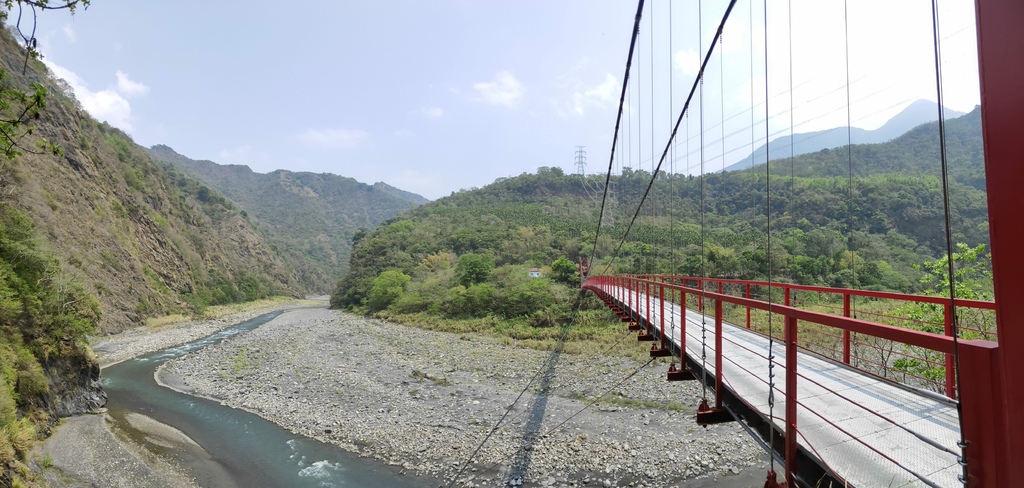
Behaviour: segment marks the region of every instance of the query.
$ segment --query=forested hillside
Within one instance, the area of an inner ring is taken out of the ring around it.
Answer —
[[[424,197],[403,191],[380,182],[371,186],[343,176],[279,170],[266,174],[257,173],[242,165],[220,165],[210,161],[196,161],[181,155],[166,146],[158,145],[149,149],[154,158],[171,164],[175,168],[199,179],[226,196],[242,209],[293,271],[302,287],[311,292],[328,293],[333,283],[347,270],[352,237],[358,230],[375,228],[379,223],[414,206],[427,202]]]
[[[809,154],[772,163],[771,177],[766,176],[764,164],[751,170],[695,177],[670,174],[659,178],[625,243],[618,245],[650,180],[650,172],[626,169],[611,178],[609,201],[593,267],[593,272],[652,272],[754,279],[767,279],[770,255],[773,280],[835,286],[904,291],[923,291],[919,265],[944,253],[943,201],[939,171],[936,124],[926,124],[891,142]],[[513,318],[544,309],[557,293],[526,277],[528,268],[540,267],[545,275],[569,282],[561,257],[571,264],[592,253],[604,177],[568,175],[557,169],[541,168],[537,173],[499,180],[482,189],[461,192],[409,211],[365,236],[357,236],[349,272],[339,283],[332,297],[332,305],[404,313],[424,312],[443,316],[490,315]],[[951,171],[951,212],[954,240],[973,245],[988,243],[987,215],[982,173],[980,122],[976,111],[947,123]],[[484,279],[465,279],[461,267],[466,256],[485,256],[495,270]],[[522,309],[507,306],[531,287],[543,301]],[[771,252],[766,252],[769,232],[768,193],[771,201]]]
[[[141,324],[148,317],[173,313],[192,313],[211,305],[304,291],[290,270],[251,225],[244,212],[212,188],[179,171],[157,163],[125,133],[90,117],[75,99],[68,84],[53,77],[42,63],[27,55],[6,30],[0,33],[0,83],[4,158],[0,158],[0,463],[0,486],[18,485],[26,477],[23,461],[38,432],[47,430],[59,417],[88,411],[104,404],[96,360],[88,346],[88,335],[118,331]]]

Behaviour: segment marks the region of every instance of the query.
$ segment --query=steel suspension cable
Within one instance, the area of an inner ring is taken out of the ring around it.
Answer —
[[[931,1],[937,103],[938,107],[938,119],[944,222],[945,229],[949,298],[951,313],[953,348],[953,355],[957,417],[959,426],[960,438],[957,444],[961,451],[958,461],[963,471],[958,476],[959,481],[965,485],[968,483],[968,473],[967,442],[964,436],[963,411],[959,385],[961,379],[959,357],[959,322],[956,298],[956,283],[951,224],[951,216],[947,153],[946,148],[941,61],[941,41],[937,0]]]
[[[846,90],[847,126],[847,137],[848,181],[848,235],[847,248],[851,254],[850,258],[853,283],[859,288],[853,239],[855,213],[854,208],[854,179],[852,149],[852,111],[850,81],[849,31],[848,1],[844,0],[844,41],[845,63]],[[852,318],[856,318],[856,294],[849,297]],[[856,339],[856,332],[850,332],[852,342]]]
[[[775,432],[774,419],[774,392],[775,388],[774,383],[775,373],[774,354],[773,307],[772,293],[773,265],[771,243],[771,223],[772,219],[771,204],[771,190],[770,151],[765,150],[765,182],[767,225],[766,240],[767,277],[768,287],[767,292],[768,314],[768,398],[769,414],[768,418],[769,428],[769,445],[775,447],[774,436]],[[763,0],[764,12],[764,61],[765,83],[765,139],[767,144],[770,136],[769,87],[768,88],[769,73],[768,64],[769,60],[768,47],[768,17],[767,0]],[[774,456],[769,456],[770,463],[769,475],[773,480],[775,476]]]
[[[652,174],[653,176],[655,167],[653,156],[655,152],[655,117],[654,102],[655,98],[654,83],[654,60],[655,56],[654,41],[654,2],[652,2],[650,16],[650,38],[651,42],[650,57],[650,69],[651,73],[650,80],[651,118],[650,135]],[[652,220],[651,225],[651,251],[650,255],[651,263],[650,271],[657,273],[656,263],[658,258],[657,243],[657,232],[654,231],[657,214],[657,197],[652,202],[651,211]],[[645,266],[645,270],[649,267]]]
[[[654,182],[654,178],[659,173],[671,146],[678,132],[679,126],[689,110],[689,106],[699,85],[703,80],[704,71],[714,51],[714,47],[724,28],[725,24],[728,20],[737,0],[730,0],[717,29],[710,48],[703,58],[700,69],[670,134],[668,141],[660,157],[654,173],[621,240],[618,244],[612,259],[605,267],[604,272],[606,273],[617,258],[626,239],[633,227],[651,190]]]
[[[594,245],[589,262],[594,264],[597,251],[598,241],[600,236],[607,200],[610,180],[613,164],[615,160],[615,150],[618,139],[624,104],[629,84],[629,77],[633,55],[638,35],[643,10],[644,0],[639,0],[635,17],[633,31],[631,37],[630,46],[625,69],[616,120],[608,168],[606,175],[605,183],[594,241]]]
[[[705,145],[704,136],[705,130],[704,107],[704,80],[702,75],[700,79],[699,112],[699,189],[700,221],[701,231],[700,235],[701,255],[700,307],[701,315],[701,367],[702,377],[701,381],[702,391],[702,400],[706,405],[707,399],[706,331],[706,316],[704,312],[704,307],[706,299],[705,290],[707,274],[706,269],[706,244],[705,239],[706,235],[705,220],[706,216],[705,205],[705,170],[704,166],[705,160],[704,153]],[[702,51],[702,0],[698,0],[698,42],[699,50]],[[713,49],[713,44],[709,51]]]

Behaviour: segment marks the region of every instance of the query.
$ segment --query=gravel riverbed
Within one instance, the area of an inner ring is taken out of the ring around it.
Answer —
[[[261,327],[165,364],[157,375],[164,384],[253,412],[292,431],[397,465],[408,475],[451,480],[511,406],[507,417],[476,454],[468,468],[457,477],[458,486],[761,486],[768,457],[736,424],[724,424],[703,428],[696,425],[694,412],[702,393],[698,382],[668,382],[664,379],[666,364],[634,360],[615,353],[602,357],[562,354],[501,345],[471,336],[429,331],[366,318],[324,308],[301,308],[289,311]],[[608,391],[604,399],[589,409],[584,408],[594,397]],[[643,347],[627,336],[620,347]],[[539,371],[525,395],[516,399]],[[650,406],[674,404],[672,408]]]

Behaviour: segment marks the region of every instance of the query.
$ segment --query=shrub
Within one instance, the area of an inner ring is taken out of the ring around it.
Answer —
[[[399,270],[388,270],[381,273],[378,277],[373,280],[373,284],[370,291],[367,304],[372,312],[380,311],[386,308],[403,294],[406,285],[412,278]]]

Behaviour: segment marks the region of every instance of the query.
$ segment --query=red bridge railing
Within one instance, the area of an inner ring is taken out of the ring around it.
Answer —
[[[768,302],[770,292],[772,302],[801,309],[854,318],[864,318],[872,322],[953,337],[954,310],[948,298],[887,292],[802,285],[776,282],[660,275],[629,275],[636,278],[684,286],[698,293],[702,290]],[[953,354],[947,354],[937,357],[929,350],[914,346],[902,349],[892,347],[899,342],[883,337],[857,341],[857,335],[846,328],[806,328],[799,347],[836,360],[873,374],[916,387],[923,387],[946,395],[953,399],[957,398]],[[997,341],[995,326],[995,303],[991,301],[958,299],[956,303],[960,338]],[[739,317],[726,311],[726,320],[763,334],[768,330],[764,323],[753,319],[750,306],[736,306],[744,312]],[[698,300],[696,309],[702,312],[704,304]],[[778,333],[774,338],[783,339]]]
[[[630,311],[645,310],[648,327],[660,328],[661,347],[666,347],[665,302],[704,312],[711,308],[715,320],[714,377],[716,392],[723,388],[722,365],[721,329],[724,320],[762,334],[768,313],[777,316],[782,330],[772,338],[785,344],[785,359],[779,364],[785,368],[785,460],[795,459],[798,435],[797,416],[798,349],[806,349],[871,374],[895,382],[900,380],[888,374],[878,375],[878,362],[887,370],[898,370],[896,362],[917,355],[913,360],[926,361],[934,355],[944,359],[933,366],[945,368],[938,390],[952,398],[960,395],[967,457],[971,462],[970,477],[981,486],[996,486],[998,447],[1006,440],[998,424],[1005,408],[999,400],[1004,386],[994,373],[998,350],[995,333],[985,324],[967,324],[961,328],[977,339],[960,339],[958,346],[954,346],[952,319],[953,315],[947,298],[751,281],[655,275],[590,276],[581,286],[600,295],[608,295]],[[858,357],[858,342],[855,338],[877,342],[876,347],[903,348],[898,355],[891,354],[873,362]],[[828,355],[799,341],[804,333],[831,334],[840,344]],[[965,312],[991,314],[996,304],[987,301],[957,300],[957,309]],[[941,321],[921,317],[905,318],[892,312],[902,307],[938,311]],[[915,387],[928,386],[928,378],[913,378],[908,384]],[[952,362],[954,353],[958,353],[961,378],[956,378]],[[785,474],[791,486],[797,486],[788,461]],[[651,310],[661,306],[661,314],[652,321]],[[855,318],[855,314],[871,317],[872,321]],[[815,294],[802,300],[798,300],[798,294]],[[716,395],[717,408],[721,408],[721,395]],[[858,313],[853,304],[864,301]],[[686,338],[685,328],[680,336]]]

